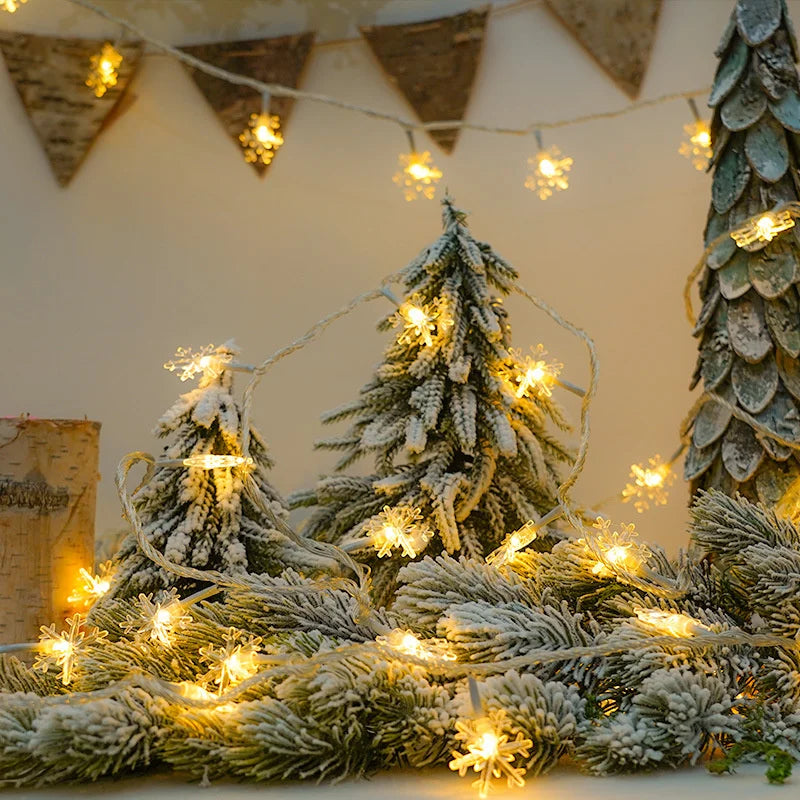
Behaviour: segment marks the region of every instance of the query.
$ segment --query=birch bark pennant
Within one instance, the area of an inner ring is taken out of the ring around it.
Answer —
[[[661,7],[661,0],[546,0],[548,7],[584,48],[614,81],[620,89],[633,100],[637,98],[647,70],[654,41]]]
[[[100,423],[90,420],[0,419],[0,643],[35,641],[41,624],[61,623],[71,610],[68,598],[75,587],[80,568],[92,569],[94,561],[94,523]]]
[[[390,80],[399,88],[422,122],[445,120],[462,120],[468,104],[481,53],[489,10],[480,10],[411,24],[361,27],[361,32]],[[452,153],[460,130],[459,128],[430,131],[430,135],[445,152]]]
[[[315,38],[313,31],[300,34],[263,39],[223,42],[183,47],[183,51],[215,66],[268,83],[277,83],[294,88],[298,87]],[[251,115],[262,111],[262,97],[257,91],[249,87],[229,83],[189,67],[190,74],[241,153],[239,136],[247,127]],[[268,112],[279,115],[283,131],[294,106],[293,98],[271,97]],[[261,177],[266,173],[269,166],[258,161],[251,164]]]
[[[9,73],[59,184],[65,186],[71,181],[98,136],[123,105],[122,101],[142,55],[143,45],[137,42],[120,43],[115,46],[124,58],[118,69],[117,85],[109,88],[103,97],[99,98],[85,85],[91,57],[102,48],[103,40],[70,39],[22,34],[0,33],[0,45]]]

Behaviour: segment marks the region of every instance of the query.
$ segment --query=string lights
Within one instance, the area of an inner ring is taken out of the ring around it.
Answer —
[[[421,641],[412,631],[401,629],[394,629],[389,634],[376,636],[376,642],[404,655],[425,661],[456,661],[456,656],[447,642],[443,640],[431,640]]]
[[[409,143],[410,151],[404,154],[400,154],[398,160],[399,171],[393,176],[393,182],[402,189],[406,201],[410,202],[421,196],[430,199],[434,198],[437,186],[443,175],[433,162],[429,151],[418,151],[415,144],[413,132],[409,129],[405,129]]]
[[[524,787],[525,767],[514,765],[517,758],[528,758],[533,743],[519,732],[512,738],[507,731],[508,721],[506,712],[502,709],[493,709],[487,713],[484,712],[477,683],[473,677],[469,675],[468,682],[473,714],[471,718],[455,721],[456,737],[465,752],[453,751],[449,767],[463,777],[470,769],[480,774],[473,784],[482,799],[487,796],[491,787],[492,778],[505,778],[509,787]]]
[[[248,125],[238,137],[243,150],[244,158],[247,163],[259,163],[269,166],[279,148],[285,143],[282,135],[280,117],[270,113],[270,95],[264,91],[262,95],[262,107],[260,113],[251,114]]]
[[[699,633],[711,631],[709,627],[692,617],[681,613],[669,612],[655,608],[635,608],[634,611],[639,620],[646,626],[653,628],[662,634],[682,638],[694,636]]]
[[[139,613],[125,623],[125,629],[144,639],[159,643],[165,647],[170,647],[173,633],[177,630],[186,626],[191,618],[173,591],[164,600],[156,601],[143,594],[139,595]]]
[[[239,641],[244,634],[234,628],[229,628],[224,635],[224,645],[218,648],[212,645],[203,647],[199,650],[202,660],[210,664],[210,669],[203,679],[207,682],[216,684],[220,695],[226,691],[229,687],[234,686],[251,677],[258,671],[258,658],[261,641],[260,637],[251,637],[244,641]]]
[[[27,0],[0,0],[0,9],[7,11],[9,13],[15,13],[18,8],[23,4],[27,3]]]
[[[595,575],[602,578],[614,577],[616,569],[631,573],[638,573],[649,557],[651,552],[647,546],[637,541],[638,537],[634,524],[621,525],[618,529],[613,526],[611,520],[598,517],[593,526],[597,531],[580,540],[586,548],[589,555],[597,559],[591,571]]]
[[[707,168],[712,156],[711,135],[708,121],[700,117],[694,98],[686,98],[694,118],[692,122],[683,126],[685,136],[679,148],[679,153],[691,161],[692,165],[700,172]]]
[[[513,380],[517,383],[516,392],[516,398],[522,398],[530,392],[540,397],[552,397],[552,388],[563,368],[563,364],[559,362],[546,360],[547,353],[542,344],[538,344],[535,348],[531,348],[531,355],[523,355],[521,351],[512,348],[509,352],[515,363],[513,367]]]
[[[32,668],[45,672],[55,667],[59,672],[59,676],[63,685],[68,685],[72,682],[76,658],[87,646],[98,643],[107,636],[107,632],[85,627],[85,618],[78,613],[66,620],[67,629],[59,632],[55,625],[42,626],[37,657]]]
[[[181,461],[182,465],[193,468],[198,468],[207,470],[242,467],[248,468],[254,466],[254,460],[250,457],[245,457],[237,455],[225,454],[194,454]]]
[[[518,530],[508,535],[501,546],[491,553],[486,558],[487,563],[492,564],[497,567],[505,566],[513,563],[516,553],[523,549],[533,542],[537,537],[537,526],[531,519]]]
[[[178,347],[173,359],[164,363],[164,368],[172,372],[177,372],[179,379],[183,382],[193,379],[196,375],[200,374],[207,378],[215,378],[220,376],[224,368],[232,361],[233,354],[210,343],[197,351],[193,351],[189,348]]]
[[[546,200],[556,192],[563,191],[569,188],[569,181],[568,174],[571,170],[574,162],[571,157],[563,155],[558,147],[554,146],[544,149],[541,132],[536,129],[535,134],[538,150],[536,155],[528,159],[528,164],[532,171],[525,180],[525,187],[535,192],[541,200]]]
[[[622,502],[628,502],[632,501],[637,512],[643,512],[649,509],[651,504],[655,506],[661,506],[667,503],[669,494],[668,489],[674,481],[675,476],[670,463],[662,460],[658,454],[649,459],[648,465],[638,464],[632,465],[630,475],[632,481],[628,483],[622,491]]]
[[[109,561],[99,566],[97,575],[94,575],[84,568],[79,569],[79,582],[67,599],[71,605],[87,609],[108,592],[110,588],[113,575],[112,568],[112,562]]]
[[[794,227],[795,222],[791,213],[787,208],[779,211],[768,211],[760,216],[748,219],[742,226],[732,231],[730,235],[739,247],[746,249],[752,245],[771,242],[779,233]]]
[[[432,532],[428,526],[421,522],[422,516],[420,509],[405,507],[391,507],[387,505],[380,514],[373,517],[365,523],[363,530],[370,540],[380,558],[390,555],[396,549],[409,558],[414,558],[423,550],[432,536]]]
[[[400,306],[394,320],[395,325],[402,324],[404,328],[397,340],[403,344],[416,344],[421,341],[423,345],[429,347],[433,345],[433,337],[453,326],[453,320],[448,311],[444,300],[438,297],[428,304],[421,304],[418,297],[414,296]]]
[[[110,88],[116,87],[119,75],[118,71],[124,58],[112,43],[106,41],[99,52],[90,57],[90,68],[85,82],[86,86],[93,90],[95,97],[102,98]]]

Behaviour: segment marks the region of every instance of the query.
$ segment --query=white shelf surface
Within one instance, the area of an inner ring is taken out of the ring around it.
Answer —
[[[238,800],[242,798],[259,798],[281,800],[478,800],[468,778],[461,778],[443,768],[417,772],[403,771],[379,774],[371,779],[319,785],[311,782],[299,783],[255,784],[214,783],[206,789],[169,775],[157,775],[113,781],[105,780],[89,785],[59,786],[36,790],[22,789],[2,792],[2,800],[62,800],[111,796],[118,800],[176,800],[181,797],[214,800]],[[763,765],[746,765],[730,776],[712,776],[702,767],[610,778],[590,778],[569,767],[560,767],[548,775],[529,781],[523,789],[498,788],[490,796],[489,800],[605,800],[763,800],[785,800],[796,798],[800,777],[795,777],[783,786],[771,786],[765,781]]]

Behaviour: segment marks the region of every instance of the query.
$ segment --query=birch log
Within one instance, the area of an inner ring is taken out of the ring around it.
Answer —
[[[24,418],[0,418],[0,644],[36,640],[40,625],[62,621],[71,611],[67,598],[75,587],[80,567],[92,569],[94,558],[94,528],[100,423],[91,421],[30,419]]]

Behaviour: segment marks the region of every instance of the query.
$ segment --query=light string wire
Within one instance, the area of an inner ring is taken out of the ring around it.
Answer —
[[[277,676],[301,674],[329,663],[340,663],[349,656],[371,651],[448,678],[504,673],[509,670],[579,659],[605,657],[629,650],[638,644],[647,647],[681,647],[691,650],[717,646],[744,645],[795,650],[798,646],[794,640],[770,634],[749,634],[738,629],[719,632],[710,631],[679,638],[669,635],[647,637],[644,641],[627,636],[617,641],[554,650],[540,649],[524,655],[498,661],[432,662],[397,650],[377,642],[348,644],[329,652],[316,654],[296,663],[284,663],[264,669],[220,695],[205,699],[188,698],[176,689],[175,684],[153,676],[135,673],[102,689],[48,698],[54,703],[88,702],[105,697],[114,697],[127,687],[137,687],[187,708],[213,709],[240,698],[250,690]],[[253,592],[266,588],[257,578],[225,575],[214,570],[200,570],[171,562],[147,540],[131,494],[126,487],[128,473],[133,466],[142,462],[148,466],[136,492],[152,478],[156,467],[156,460],[148,453],[134,452],[124,457],[117,468],[116,484],[123,508],[145,555],[158,565],[180,576],[212,584],[216,587]],[[515,290],[584,342],[590,355],[590,383],[582,402],[580,456],[559,490],[565,512],[574,516],[568,494],[583,469],[589,433],[589,406],[596,392],[599,369],[599,360],[593,340],[544,302],[517,285]],[[250,381],[248,399],[252,401],[253,390],[260,379],[273,364],[316,339],[334,321],[344,316],[363,303],[385,295],[384,287],[403,273],[396,273],[385,279],[380,289],[360,295],[338,311],[320,320],[296,341],[278,351],[262,363]],[[389,631],[388,625],[379,620],[363,587],[345,579],[314,580],[313,586],[274,587],[280,591],[296,589],[300,591],[345,589],[358,600],[372,630],[380,635]],[[297,542],[306,548],[310,541],[298,536],[286,525]],[[203,599],[211,593],[210,589],[197,593],[197,599]],[[342,553],[344,563],[353,562],[346,553]],[[331,551],[340,550],[334,545],[328,545]]]
[[[301,90],[276,83],[269,83],[221,68],[193,56],[149,34],[130,21],[99,6],[90,0],[66,0],[74,5],[81,7],[120,26],[158,50],[206,74],[236,85],[247,86],[261,94],[266,92],[273,96],[307,100],[332,106],[376,119],[397,124],[405,130],[433,131],[456,128],[503,135],[530,136],[537,130],[552,130],[584,123],[615,118],[643,109],[678,100],[689,99],[709,94],[710,87],[679,92],[667,93],[651,99],[636,101],[618,110],[592,113],[555,121],[536,121],[523,128],[472,123],[461,120],[442,120],[422,122],[357,104],[349,103],[328,95]]]
[[[690,325],[695,326],[697,321],[693,306],[692,293],[694,283],[706,265],[706,261],[711,252],[719,245],[731,237],[731,231],[726,231],[713,239],[705,248],[698,261],[687,277],[684,287],[683,294],[686,315]],[[800,218],[800,201],[789,201],[741,220],[737,227],[742,227],[749,223],[754,223],[766,213],[778,214],[784,211],[788,212],[792,218]]]
[[[579,659],[604,657],[629,650],[636,645],[696,649],[717,646],[748,645],[754,647],[770,647],[794,650],[797,646],[793,640],[771,634],[752,634],[736,629],[719,632],[709,631],[678,639],[670,635],[648,637],[644,641],[630,637],[623,640],[555,650],[539,649],[522,656],[498,661],[473,661],[452,663],[422,659],[375,642],[346,645],[333,651],[314,655],[298,663],[285,663],[262,670],[226,692],[207,700],[188,699],[176,692],[171,683],[148,676],[131,676],[142,687],[167,695],[167,699],[194,707],[214,707],[239,698],[251,689],[278,675],[297,674],[330,663],[339,663],[350,655],[373,651],[450,678],[501,673],[514,669]],[[149,464],[141,486],[152,476],[155,464],[153,457],[144,453],[131,453],[119,463],[116,482],[122,504],[144,553],[158,565],[183,577],[250,592],[266,588],[259,580],[225,575],[215,571],[200,570],[172,563],[147,541],[131,496],[126,489],[127,474],[135,463],[142,461]],[[590,381],[581,408],[581,443],[575,463],[558,491],[562,511],[579,530],[582,526],[569,498],[569,492],[583,470],[589,439],[589,407],[597,391],[599,360],[594,342],[588,334],[567,320],[544,301],[515,284],[514,290],[584,342],[589,353]],[[253,392],[259,381],[272,365],[317,339],[328,326],[364,303],[386,295],[385,287],[402,276],[402,271],[385,278],[380,288],[358,296],[345,306],[316,323],[301,337],[275,353],[255,368],[246,400],[252,403]],[[274,588],[279,591],[295,589],[302,591],[344,589],[357,599],[363,613],[362,618],[376,634],[388,633],[389,627],[378,618],[362,583],[355,592],[352,581],[334,578],[314,581],[312,585]],[[652,580],[662,583],[662,595],[676,595],[669,581],[655,574],[647,574],[647,581],[639,578],[633,583],[652,591]],[[307,548],[311,542],[295,533],[287,524],[286,530],[298,544]],[[101,691],[113,695],[128,678]],[[356,564],[345,552],[341,562]],[[88,699],[100,696],[98,692],[85,693]],[[341,548],[326,544],[332,554]],[[634,577],[623,571],[620,577],[630,580]]]

